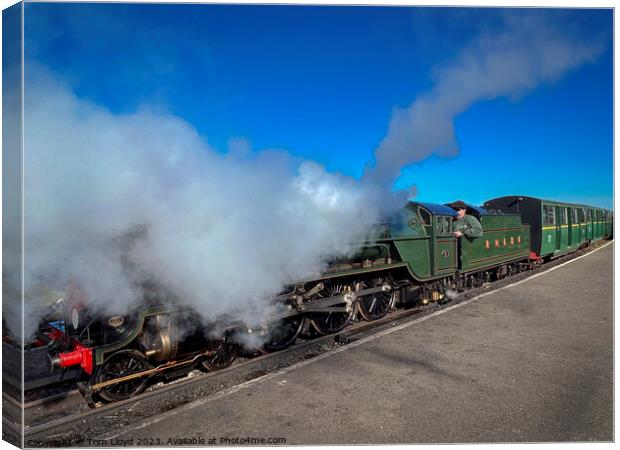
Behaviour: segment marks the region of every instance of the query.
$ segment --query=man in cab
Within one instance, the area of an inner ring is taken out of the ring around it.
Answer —
[[[453,233],[456,238],[463,236],[471,239],[481,237],[483,233],[482,227],[479,221],[472,215],[467,215],[467,205],[461,201],[457,201],[448,205],[457,211],[457,217],[453,224]]]

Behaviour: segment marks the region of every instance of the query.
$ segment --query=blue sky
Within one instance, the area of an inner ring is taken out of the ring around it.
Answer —
[[[72,86],[78,96],[102,104],[117,114],[128,113],[145,104],[179,116],[191,123],[209,143],[224,152],[230,139],[245,136],[255,149],[284,148],[295,156],[320,162],[328,169],[359,178],[387,131],[394,109],[407,107],[419,96],[433,88],[436,70],[457,57],[464,46],[482,32],[502,27],[503,9],[368,7],[73,4],[27,3],[25,13],[26,60],[43,64]],[[598,35],[604,50],[594,59],[516,98],[503,97],[475,102],[455,118],[455,134],[461,151],[450,157],[432,156],[405,169],[396,186],[416,186],[421,201],[445,202],[459,198],[475,204],[499,195],[521,194],[613,207],[613,108],[612,10],[521,10],[509,12],[518,19],[520,14],[544,14],[550,21],[580,39]]]

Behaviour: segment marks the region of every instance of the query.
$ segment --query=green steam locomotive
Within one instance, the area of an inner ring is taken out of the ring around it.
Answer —
[[[82,367],[83,379],[80,388],[88,400],[117,401],[135,396],[145,388],[152,377],[179,368],[200,364],[207,370],[216,370],[229,366],[235,358],[242,343],[255,342],[265,351],[276,351],[291,345],[300,333],[324,335],[341,331],[355,318],[370,321],[384,317],[391,309],[401,304],[419,306],[448,302],[455,293],[537,267],[550,259],[576,250],[593,242],[612,237],[613,212],[599,208],[545,200],[523,196],[511,196],[488,200],[483,207],[468,206],[467,213],[477,218],[482,225],[483,235],[477,238],[457,237],[452,233],[456,211],[447,205],[411,202],[372,230],[372,239],[360,246],[358,253],[349,258],[333,262],[326,271],[311,279],[301,280],[270,300],[269,321],[253,330],[232,315],[206,324],[179,301],[145,301],[142,308],[127,316],[102,316],[78,305],[65,305],[63,320],[42,325],[39,331],[40,344],[48,348],[52,367],[64,369]]]

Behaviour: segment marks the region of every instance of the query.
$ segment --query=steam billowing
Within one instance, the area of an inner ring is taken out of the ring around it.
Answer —
[[[532,13],[523,12],[503,15],[503,31],[499,33],[483,33],[460,52],[459,56],[435,71],[435,83],[432,89],[416,98],[408,107],[396,110],[391,119],[388,133],[376,150],[374,165],[366,167],[365,178],[388,187],[399,175],[402,167],[422,160],[434,154],[444,157],[457,155],[458,146],[454,131],[454,118],[475,103],[506,96],[514,98],[523,95],[543,83],[556,80],[570,70],[595,59],[605,49],[590,33],[587,40],[583,38],[585,29],[573,37],[565,23],[552,23],[544,13]]]
[[[520,95],[596,57],[602,48],[563,35],[561,30],[530,15],[506,16],[506,26],[500,35],[483,34],[462,51],[459,57],[437,71],[435,86],[408,107],[394,112],[387,134],[375,152],[375,164],[369,165],[361,182],[329,172],[314,162],[298,160],[279,150],[250,151],[248,140],[233,140],[225,154],[213,150],[187,122],[168,114],[147,110],[125,115],[113,115],[102,107],[77,98],[70,89],[39,68],[29,70],[25,101],[25,283],[27,294],[42,286],[59,289],[78,284],[91,307],[114,313],[128,312],[143,295],[139,287],[145,280],[154,280],[209,319],[225,313],[261,310],[267,299],[281,291],[284,285],[314,274],[331,258],[352,253],[374,220],[403,198],[390,190],[402,167],[434,154],[451,155],[458,151],[453,126],[454,118],[475,102],[499,97]],[[27,314],[25,332],[28,336],[39,321],[35,313]],[[31,312],[40,295],[27,295],[26,310]],[[249,322],[264,319],[251,313],[243,318]]]
[[[66,87],[39,73],[32,81],[26,97],[26,143],[25,160],[26,286],[63,287],[74,282],[81,287],[90,305],[114,313],[124,312],[134,306],[143,293],[136,286],[153,279],[208,319],[225,313],[258,309],[263,301],[279,293],[285,284],[307,277],[320,270],[327,259],[349,253],[378,216],[368,191],[346,177],[328,173],[316,163],[297,161],[282,151],[270,150],[253,153],[244,150],[248,142],[233,141],[229,152],[223,155],[210,148],[185,121],[169,115],[147,111],[117,116],[96,105],[78,99]]]

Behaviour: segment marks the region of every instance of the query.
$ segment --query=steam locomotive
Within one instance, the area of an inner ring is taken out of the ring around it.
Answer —
[[[80,389],[89,401],[99,400],[111,402],[129,398],[143,391],[152,377],[175,369],[200,364],[207,370],[217,370],[229,366],[237,355],[241,344],[254,335],[264,351],[276,351],[291,345],[301,332],[325,335],[343,330],[354,318],[370,321],[383,317],[398,304],[421,305],[449,302],[452,293],[476,287],[538,266],[552,258],[572,252],[593,242],[612,236],[613,212],[604,209],[522,196],[510,196],[488,200],[483,207],[468,206],[468,214],[474,215],[483,226],[483,237],[455,239],[451,230],[456,212],[447,205],[412,202],[373,229],[373,239],[361,245],[357,254],[345,260],[334,261],[324,273],[291,285],[271,300],[270,322],[253,330],[231,316],[205,324],[190,308],[175,300],[145,300],[141,308],[128,315],[105,316],[91,312],[83,305],[66,303],[58,306],[60,319],[40,325],[37,346],[46,348],[53,368],[68,369],[80,367],[83,375]]]

